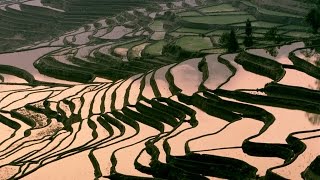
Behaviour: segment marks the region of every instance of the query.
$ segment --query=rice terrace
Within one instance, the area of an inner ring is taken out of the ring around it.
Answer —
[[[320,1],[316,0],[15,0],[0,0],[0,179],[52,180],[123,179],[152,179],[195,180],[207,179],[260,180],[320,180]]]

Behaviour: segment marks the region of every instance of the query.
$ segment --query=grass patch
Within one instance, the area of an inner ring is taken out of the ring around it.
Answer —
[[[248,15],[248,13],[244,11],[231,11],[229,12],[216,12],[206,13],[206,15]]]
[[[268,22],[262,21],[255,21],[257,22],[253,22],[250,24],[254,27],[269,28],[280,26],[282,24]],[[236,24],[232,26],[244,27],[247,25],[244,23],[239,23],[241,24]]]
[[[228,30],[218,30],[211,32],[206,35],[211,36],[219,36],[220,37],[223,33],[227,33],[231,31]]]
[[[134,41],[126,44],[124,44],[117,47],[118,48],[124,48],[129,49],[133,47],[143,43],[144,42],[146,41],[143,39],[141,40]]]
[[[203,16],[201,14],[195,11],[187,11],[179,13],[178,12],[178,16]]]
[[[163,22],[160,20],[155,20],[149,27],[154,31],[164,31],[163,26]]]
[[[186,36],[181,38],[176,41],[176,45],[181,47],[181,48],[190,52],[195,52],[199,51],[203,49],[209,49],[213,47],[213,46],[209,38],[205,37],[205,38],[198,36]]]
[[[232,15],[228,15],[224,16],[211,16],[193,17],[183,17],[182,19],[189,22],[194,23],[198,23],[207,24],[212,25],[210,24],[223,25],[237,23],[244,22],[248,19],[252,20],[250,21],[254,21],[256,20],[254,16],[250,15],[236,15],[238,16]]]
[[[147,54],[151,55],[158,56],[162,55],[162,50],[163,46],[167,43],[164,41],[157,41],[156,43],[146,46],[145,50],[144,48],[144,53]]]
[[[207,34],[207,36],[217,36],[218,38],[219,39],[223,33],[230,33],[230,30],[215,30],[217,31],[213,31]],[[246,32],[242,29],[240,29],[236,31],[237,36],[238,35]]]
[[[309,29],[303,26],[293,25],[289,25],[285,26],[279,27],[279,29],[292,30],[305,30]]]
[[[184,27],[177,29],[176,32],[186,32],[190,33],[203,34],[209,32],[209,30],[200,29],[188,28],[182,28]]]
[[[200,51],[203,53],[214,54],[221,54],[226,52],[226,49],[216,48],[218,49],[212,49],[204,50]]]
[[[199,9],[201,12],[206,13],[221,12],[237,11],[239,9],[234,8],[231,4],[219,4],[221,5],[216,5],[203,8]]]
[[[291,32],[286,33],[283,35],[291,36],[297,38],[307,38],[312,36],[313,34],[312,33],[304,32],[291,31]]]
[[[256,33],[264,34],[270,30],[268,29],[253,29],[253,32]]]
[[[168,35],[175,37],[190,35],[198,35],[198,34],[187,32],[173,32]]]
[[[253,33],[253,37],[254,37],[262,38],[266,35],[258,33]]]
[[[301,18],[301,16],[299,16],[292,14],[286,13],[275,11],[264,9],[257,6],[247,1],[242,1],[240,2],[248,6],[256,8],[260,13],[270,15],[281,16],[292,17]]]

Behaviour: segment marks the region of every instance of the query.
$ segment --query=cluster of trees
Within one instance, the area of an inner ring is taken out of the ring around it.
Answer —
[[[229,53],[233,53],[237,51],[240,47],[237,39],[236,34],[234,29],[233,29],[229,32],[231,33],[223,33],[220,39],[219,38],[219,43],[222,47],[226,48]],[[246,23],[245,33],[246,35],[244,39],[243,43],[245,47],[250,47],[253,45],[253,41],[252,28],[251,21],[248,19]]]
[[[237,51],[238,49],[239,51],[239,44],[237,40],[236,34],[234,29],[233,29],[229,32],[231,33],[223,33],[219,40],[219,43],[221,47],[226,48],[229,53],[232,53]],[[277,27],[273,27],[266,32],[264,36],[264,40],[274,42],[275,44],[279,44],[280,43],[284,40],[282,36],[278,34],[278,29]],[[243,44],[245,47],[252,47],[254,43],[253,38],[253,28],[250,20],[248,19],[246,22],[245,35],[244,39]],[[276,54],[276,52],[273,53]]]
[[[162,17],[162,19],[169,21],[175,21],[176,17],[176,14],[174,12],[170,11],[166,11]]]
[[[219,38],[219,43],[222,47],[226,48],[229,53],[233,53],[237,51],[239,48],[239,44],[234,29],[233,29],[229,32],[231,33],[223,33],[220,39]]]
[[[317,34],[320,27],[320,0],[318,0],[317,5],[317,7],[310,10],[308,14],[306,16],[306,22],[312,27],[313,31],[313,33]]]
[[[239,44],[237,40],[236,34],[234,29],[233,29],[228,33],[223,33],[219,40],[219,45],[220,43],[221,47],[226,48],[229,53],[237,52],[235,51],[239,50]],[[320,27],[320,0],[318,0],[317,3],[317,7],[310,10],[306,17],[306,22],[310,25],[316,35],[316,32],[317,34]],[[243,40],[243,45],[246,47],[250,47],[254,44],[252,32],[253,32],[253,27],[252,29],[251,21],[247,18],[246,24],[244,42]],[[283,41],[283,38],[278,34],[278,30],[277,27],[272,27],[274,28],[269,29],[264,36],[265,41],[271,41],[277,44],[278,44]]]
[[[264,39],[268,41],[272,41],[277,44],[279,44],[282,40],[283,42],[283,38],[278,34],[278,28],[276,27],[272,27],[272,28],[268,30],[264,36]]]

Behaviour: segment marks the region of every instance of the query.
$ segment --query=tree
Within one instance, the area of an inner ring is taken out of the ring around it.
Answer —
[[[243,44],[246,46],[244,47],[249,47],[253,45],[253,42],[252,29],[251,21],[248,19],[247,18],[245,33],[246,35],[244,39]]]
[[[230,33],[228,45],[228,52],[232,53],[235,52],[239,49],[239,45],[236,37],[235,31],[232,29]]]
[[[203,69],[206,68],[207,68],[207,63],[204,57],[198,64],[198,70],[201,72],[203,72]]]
[[[313,31],[316,34],[317,33],[320,26],[320,7],[316,8],[318,9],[311,9],[309,13],[307,14],[306,18],[306,22],[312,27]]]
[[[243,43],[245,47],[251,47],[253,44],[253,40],[252,36],[245,36],[244,39]]]
[[[252,27],[251,22],[248,18],[246,22],[246,27],[245,32],[247,36],[252,36]]]
[[[223,33],[219,40],[219,45],[220,43],[221,47],[227,48],[225,49],[229,50],[227,51],[232,53],[235,52],[239,49],[239,45],[236,37],[235,31],[233,29],[229,32],[231,33]]]
[[[277,32],[278,31],[276,27],[272,27],[274,28],[269,29],[264,36],[265,39],[269,41],[270,41],[274,40],[275,36],[276,38]]]
[[[176,18],[176,14],[174,12],[170,11],[166,11],[163,16],[163,19],[173,22]]]

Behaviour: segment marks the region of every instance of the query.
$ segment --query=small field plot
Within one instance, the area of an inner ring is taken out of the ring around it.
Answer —
[[[183,62],[172,68],[171,72],[174,78],[174,82],[176,86],[177,86],[181,89],[183,94],[190,95],[198,91],[198,88],[202,81],[202,73],[198,71],[197,65],[198,65],[201,60],[200,58],[194,58],[196,59],[191,59]]]
[[[189,35],[198,35],[198,34],[186,32],[173,32],[169,33],[169,35],[175,38]]]
[[[255,33],[266,34],[264,33],[268,32],[269,29],[261,29],[263,28],[259,29],[261,28],[257,29],[259,28],[255,29],[254,30],[253,32]]]
[[[175,31],[177,32],[182,32],[193,33],[200,34],[204,34],[210,31],[208,30],[201,29],[191,28],[180,28]]]
[[[127,56],[127,52],[133,47],[138,45],[144,42],[146,40],[134,40],[134,41],[124,44],[117,46],[116,47],[114,50],[114,53],[118,56],[122,57],[126,57]]]
[[[209,36],[219,36],[220,39],[220,36],[224,33],[228,33],[231,31],[227,30],[216,30],[207,34]]]
[[[129,33],[132,32],[132,29],[124,27],[125,26],[116,26],[112,31],[107,34],[106,34],[103,36],[99,38],[106,39],[111,39],[113,40],[122,38],[124,35]]]
[[[154,32],[151,37],[152,40],[163,40],[165,38],[165,34],[166,34],[163,30],[162,32],[160,31],[156,31],[158,32]]]
[[[209,25],[213,24],[220,25],[237,23],[244,22],[248,19],[252,21],[256,20],[254,16],[250,15],[227,15],[223,16],[210,16],[192,17],[183,17],[182,19],[188,22],[195,23],[209,24]]]
[[[25,3],[24,4],[32,6],[40,7],[49,9],[60,12],[65,12],[65,11],[60,9],[49,7],[51,6],[44,6],[41,1],[42,0],[32,0],[34,1],[29,1]]]
[[[141,54],[143,50],[146,46],[150,44],[151,43],[144,43],[139,45],[138,45],[134,47],[131,49],[131,54],[129,54],[133,57],[141,57]]]
[[[255,27],[270,28],[279,26],[282,24],[268,22],[264,21],[254,21],[256,22],[252,22],[251,24],[254,28]],[[242,23],[233,25],[234,26],[241,27],[245,27],[246,25],[246,23]]]
[[[164,41],[157,41],[156,43],[146,46],[145,50],[144,48],[144,53],[147,54],[151,55],[160,56],[162,54],[162,50],[163,46],[167,43]]]
[[[150,26],[150,28],[154,31],[164,31],[163,26],[163,22],[159,20],[157,20],[153,22]]]
[[[193,7],[198,6],[198,5],[196,1],[197,0],[185,0],[185,3],[190,6]]]
[[[282,16],[292,17],[296,17],[300,18],[301,16],[296,15],[282,12],[269,10],[268,9],[264,9],[257,6],[247,1],[242,1],[240,2],[250,7],[254,7],[261,13],[269,15]]]
[[[202,53],[213,54],[219,54],[227,52],[226,51],[226,49],[220,48],[215,48],[211,49],[201,50]]]
[[[199,9],[201,12],[206,13],[221,12],[237,11],[239,9],[234,8],[232,5],[228,4],[219,4],[221,5],[216,5],[203,8]]]
[[[297,38],[307,38],[312,36],[312,33],[304,32],[291,31],[291,32],[286,33],[283,35],[291,36]]]
[[[177,14],[179,15],[177,16],[202,16],[199,12],[193,11],[185,11]]]
[[[198,36],[186,36],[181,38],[176,41],[176,45],[181,47],[183,49],[191,52],[195,52],[199,51],[203,49],[209,49],[213,47],[212,42],[211,44],[210,38],[205,37],[205,38]]]
[[[206,13],[206,15],[247,15],[249,14],[245,11],[226,11],[224,12],[214,12]]]
[[[124,48],[129,49],[144,42],[146,40],[142,39],[136,39],[138,40],[134,40],[132,41],[118,46],[118,48]]]
[[[287,30],[297,30],[295,31],[300,30],[306,31],[308,28],[304,26],[292,25],[288,25],[284,26],[278,28],[280,29]]]

